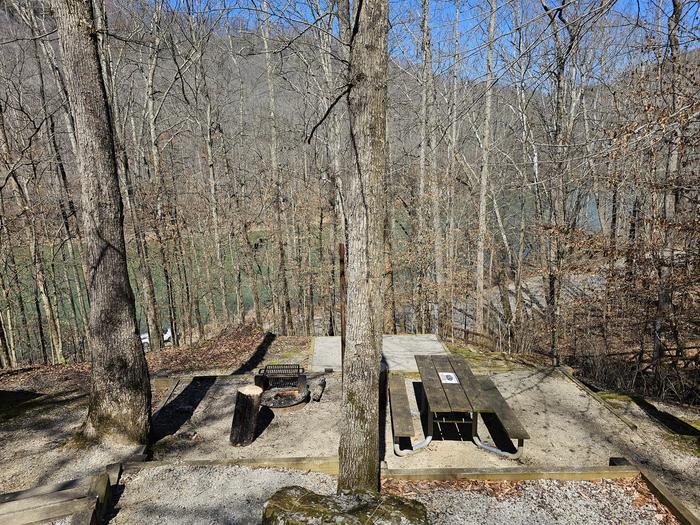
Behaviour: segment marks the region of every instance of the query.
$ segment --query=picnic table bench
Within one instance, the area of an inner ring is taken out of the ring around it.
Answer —
[[[471,438],[476,445],[491,452],[514,459],[520,457],[525,439],[529,439],[529,435],[491,379],[485,376],[475,376],[462,356],[435,355],[417,355],[415,358],[422,383],[421,413],[426,420],[426,439],[408,449],[402,448],[402,441],[413,435],[413,427],[403,378],[395,374],[390,375],[389,385],[392,415],[392,427],[394,431],[394,450],[397,455],[403,456],[425,446],[431,441],[435,423],[471,423]],[[478,437],[478,414],[490,418],[496,418],[506,433],[510,440],[517,440],[516,452],[510,452],[485,443]]]
[[[390,399],[392,428],[394,440],[394,451],[397,455],[402,456],[406,455],[415,449],[415,444],[407,449],[402,449],[403,442],[410,441],[414,434],[414,429],[411,411],[410,412],[409,401],[403,376],[396,373],[390,373],[388,382]]]

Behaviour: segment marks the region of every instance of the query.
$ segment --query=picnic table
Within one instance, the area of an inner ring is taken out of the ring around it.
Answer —
[[[409,427],[410,416],[403,378],[392,374],[389,384],[396,454],[403,456],[415,450],[426,446],[432,439],[435,423],[461,423],[470,425],[471,440],[479,447],[499,455],[515,459],[521,456],[524,440],[530,437],[513,411],[489,377],[483,376],[475,376],[463,357],[454,355],[416,355],[415,357],[422,384],[421,414],[426,421],[426,440],[408,449],[403,449],[400,440],[412,435],[412,420]],[[478,415],[483,419],[498,420],[509,438],[518,442],[514,453],[485,443],[478,437]]]

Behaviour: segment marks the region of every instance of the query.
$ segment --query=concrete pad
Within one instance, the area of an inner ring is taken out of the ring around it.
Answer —
[[[436,335],[430,334],[421,335],[383,335],[383,358],[391,371],[418,372],[414,357],[416,355],[446,355],[447,351]],[[339,336],[333,337],[314,337],[314,354],[311,367],[312,371],[322,371],[326,368],[332,368],[336,371],[340,371],[342,367],[341,362],[341,341]]]

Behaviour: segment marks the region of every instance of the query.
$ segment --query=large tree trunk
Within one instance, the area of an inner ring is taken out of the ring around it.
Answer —
[[[388,0],[366,0],[355,5],[355,25],[350,44],[350,76],[352,88],[348,96],[350,127],[356,163],[350,178],[346,203],[347,211],[348,267],[346,352],[343,367],[344,382],[339,453],[340,464],[338,489],[361,489],[377,491],[379,487],[379,387],[383,300],[382,296],[384,203],[383,187],[386,174],[386,123]]]
[[[53,5],[61,46],[69,99],[74,118],[78,147],[78,166],[81,174],[83,235],[85,265],[88,271],[88,291],[91,303],[89,342],[92,358],[92,380],[88,415],[83,431],[89,436],[100,437],[112,434],[131,441],[145,442],[149,433],[151,396],[147,365],[137,330],[134,296],[128,276],[123,225],[123,207],[120,194],[109,107],[94,34],[94,23],[91,3],[87,0],[53,0]]]

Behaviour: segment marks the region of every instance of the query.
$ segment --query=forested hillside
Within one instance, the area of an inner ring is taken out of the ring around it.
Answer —
[[[456,3],[423,1],[391,3],[387,116],[388,175],[384,182],[384,333],[435,333],[498,351],[540,354],[580,368],[592,382],[693,403],[700,401],[700,173],[700,72],[698,4],[679,0],[651,3],[525,0]],[[325,335],[340,333],[339,244],[346,244],[348,176],[356,170],[346,97],[357,79],[348,78],[348,38],[338,21],[348,17],[335,2],[142,1],[111,0],[93,3],[100,26],[94,33],[109,101],[124,212],[128,262],[140,327],[151,348],[191,345],[231,324],[251,324],[282,335]],[[37,0],[0,0],[0,358],[3,367],[86,360],[89,305],[82,238],[80,175],[76,163],[77,140],[53,13],[48,4]]]

